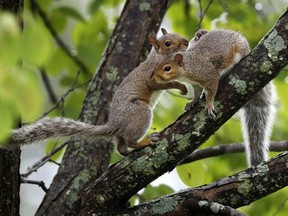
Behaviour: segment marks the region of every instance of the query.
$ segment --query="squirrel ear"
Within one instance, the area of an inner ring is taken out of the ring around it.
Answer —
[[[148,40],[149,42],[156,50],[158,53],[160,46],[159,45],[159,41],[154,37],[150,35],[149,37],[148,35]]]
[[[165,28],[161,28],[161,30],[163,34],[164,35],[168,34],[167,30]]]
[[[184,66],[183,59],[183,55],[179,53],[178,53],[174,56],[174,60],[179,66],[183,67]]]

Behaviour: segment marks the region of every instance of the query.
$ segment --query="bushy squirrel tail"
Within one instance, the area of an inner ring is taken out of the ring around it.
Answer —
[[[262,162],[268,159],[268,154],[270,143],[270,137],[277,110],[276,103],[277,95],[275,87],[271,81],[266,86],[250,99],[247,103],[241,110],[241,114],[242,130],[244,138],[247,160],[249,165],[257,165]]]
[[[19,146],[41,141],[52,138],[64,138],[79,139],[79,140],[83,139],[87,141],[91,140],[91,141],[97,137],[102,136],[110,136],[113,132],[109,126],[105,124],[103,125],[92,125],[66,118],[56,117],[58,118],[52,118],[46,117],[33,123],[18,129],[12,130],[11,135],[8,141],[3,147],[10,148],[14,146]]]

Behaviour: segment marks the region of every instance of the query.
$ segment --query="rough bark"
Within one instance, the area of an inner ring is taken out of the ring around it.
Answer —
[[[221,81],[219,91],[216,97],[215,104],[217,111],[217,120],[210,119],[206,114],[203,101],[201,101],[189,111],[180,116],[176,122],[168,127],[160,133],[159,137],[160,141],[155,145],[151,145],[141,150],[135,151],[112,167],[103,175],[97,180],[91,183],[74,207],[74,214],[82,215],[95,213],[95,215],[103,215],[104,212],[114,211],[122,207],[131,196],[164,173],[173,169],[176,165],[204,142],[224,123],[234,114],[258,91],[262,88],[270,81],[277,76],[280,71],[288,62],[288,54],[287,50],[288,38],[287,21],[288,23],[288,12],[286,11],[279,19],[276,24],[251,53],[243,60],[233,68],[232,72]]]
[[[252,167],[231,176],[207,185],[185,190],[177,193],[162,197],[156,199],[139,205],[122,212],[118,215],[158,215],[189,215],[189,211],[191,214],[191,208],[195,210],[198,207],[191,204],[195,202],[199,203],[204,200],[209,203],[221,203],[222,205],[229,206],[233,208],[236,208],[247,205],[288,185],[288,175],[287,168],[288,154],[287,152],[276,157],[265,163],[261,164],[256,167]]]
[[[19,215],[19,210],[20,198],[19,194],[20,186],[20,175],[19,171],[20,165],[20,148],[16,148],[18,149],[10,150],[0,149],[0,215]],[[2,10],[11,12],[20,17],[22,16],[23,8],[23,0],[12,1],[6,0],[0,0],[0,9]],[[19,26],[23,27],[22,26],[22,20],[23,19],[19,18]]]
[[[0,149],[0,205],[0,215],[19,215],[19,209],[20,199],[19,195],[20,185],[20,176],[19,172],[20,164],[20,149],[18,148],[14,150],[8,150]]]
[[[136,1],[128,0],[119,19],[109,43],[101,63],[90,84],[84,101],[80,119],[85,122],[95,124],[103,124],[107,119],[109,105],[113,94],[119,84],[126,75],[139,64],[140,60],[144,58],[150,49],[147,40],[148,34],[156,34],[168,5],[168,1],[158,1],[154,0],[144,1]],[[113,145],[107,141],[99,139],[92,143],[77,142],[69,143],[58,172],[54,179],[50,188],[36,214],[40,216],[47,215],[62,215],[72,207],[72,205],[77,199],[80,193],[88,182],[99,177],[107,170]]]

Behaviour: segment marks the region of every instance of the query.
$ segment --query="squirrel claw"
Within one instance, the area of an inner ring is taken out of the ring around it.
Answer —
[[[209,118],[213,119],[214,121],[216,118],[216,114],[217,114],[215,110],[216,109],[207,109],[207,111]]]
[[[207,33],[207,30],[203,29],[201,29],[197,31],[195,35],[195,40],[198,41],[201,37]]]
[[[150,136],[151,142],[152,144],[156,144],[159,140],[159,134],[161,133],[157,132],[153,132]]]
[[[184,111],[190,111],[195,105],[197,101],[198,100],[193,100],[189,103],[187,103],[184,109],[186,110]]]

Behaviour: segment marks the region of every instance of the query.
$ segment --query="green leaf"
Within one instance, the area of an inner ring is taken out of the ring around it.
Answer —
[[[47,144],[45,148],[45,152],[46,154],[50,154],[51,151],[55,148],[61,144],[63,143],[58,141],[52,140],[50,140]],[[62,148],[62,149],[58,151],[53,155],[52,154],[51,159],[55,161],[59,159],[61,159],[59,158],[63,155],[65,148]]]
[[[94,0],[90,3],[89,8],[89,12],[91,15],[97,13],[98,13],[100,8],[102,9],[101,6],[104,6],[105,9],[109,9],[113,8],[114,9],[124,4],[123,0],[110,0],[106,1],[102,0]]]
[[[178,175],[184,184],[190,187],[194,187],[203,184],[203,183],[205,179],[206,171],[203,166],[202,163],[197,161],[192,163],[181,165],[176,167],[176,172],[177,170]]]
[[[36,65],[41,66],[47,60],[51,53],[51,47],[53,47],[52,42],[50,35],[44,27],[42,23],[34,19],[33,19],[31,15],[27,14],[25,17],[26,20],[25,25],[21,39],[21,47],[20,51],[22,55],[21,55],[23,60]]]
[[[83,16],[76,10],[74,8],[65,6],[60,6],[62,7],[59,7],[55,10],[58,11],[65,16],[68,17],[74,18],[77,22],[78,21],[84,22],[85,20]]]
[[[18,62],[20,57],[19,49],[20,43],[20,31],[15,16],[9,13],[2,13],[1,11],[0,16],[0,61],[2,65],[8,65],[6,66],[12,65]]]
[[[63,71],[63,70],[67,69],[67,65],[69,64],[69,60],[67,56],[61,48],[55,48],[52,53],[44,64],[44,66],[46,70],[49,75],[57,75]]]
[[[164,184],[161,184],[157,186],[153,186],[149,184],[144,190],[142,194],[140,196],[140,202],[152,199],[153,198],[169,194],[173,193],[175,191],[172,188]]]
[[[110,162],[110,164],[113,164],[117,162],[122,159],[122,157],[117,151],[113,151],[112,154]]]
[[[91,2],[89,6],[89,13],[92,14],[96,13],[102,5],[104,1],[105,0],[95,0]]]
[[[78,23],[73,30],[72,40],[75,45],[77,52],[77,56],[89,67],[90,71],[94,71],[98,62],[100,61],[103,52],[112,31],[108,29],[108,21],[103,11],[99,11],[98,13],[94,14],[87,22],[83,23]]]
[[[18,67],[13,67],[15,68],[11,68],[3,70],[2,71],[0,67],[0,98],[8,102],[13,105],[14,109],[19,111],[20,114],[23,121],[31,121],[35,119],[42,111],[43,99],[42,92],[40,87],[38,78],[37,74],[33,71]]]
[[[83,101],[85,94],[85,87],[82,92],[80,89],[75,90],[73,93],[69,94],[69,95],[65,100],[65,110],[66,108],[65,115],[68,116],[70,118],[77,119],[79,116],[80,110],[81,112],[82,103],[79,103]]]
[[[38,0],[37,3],[37,5],[38,3],[40,7],[44,9],[47,9],[50,5],[52,1],[53,0]],[[27,1],[25,0],[25,4],[24,5],[30,1]]]

